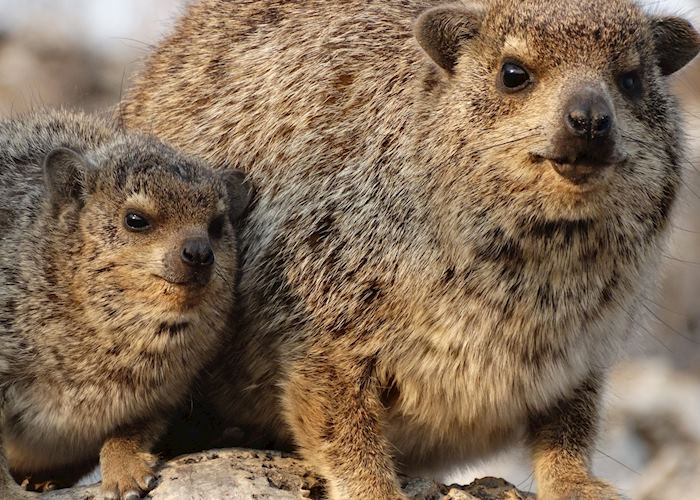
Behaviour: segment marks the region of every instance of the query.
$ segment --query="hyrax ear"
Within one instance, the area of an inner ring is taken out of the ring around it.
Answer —
[[[254,195],[254,189],[252,183],[246,178],[246,174],[239,170],[229,170],[224,174],[224,178],[228,193],[229,201],[229,215],[232,222],[239,220],[244,215],[250,204]]]
[[[420,45],[435,63],[452,74],[457,63],[460,49],[463,44],[477,35],[481,26],[483,15],[482,8],[475,6],[471,8],[464,5],[448,4],[430,9],[421,14],[416,21],[414,27],[414,35]]]
[[[694,58],[700,50],[700,36],[689,21],[679,17],[666,16],[668,17],[651,17],[651,26],[656,55],[662,74],[669,75],[679,70]]]
[[[53,150],[46,157],[44,161],[43,168],[46,187],[52,203],[55,207],[59,207],[74,201],[81,201],[83,183],[88,166],[88,162],[78,153],[70,149],[61,147]]]

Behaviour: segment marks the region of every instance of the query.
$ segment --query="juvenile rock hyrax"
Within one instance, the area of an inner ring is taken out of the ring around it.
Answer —
[[[126,135],[91,117],[57,112],[45,112],[0,123],[0,499],[25,496],[9,475],[8,468],[23,476],[100,457],[104,493],[107,498],[136,498],[154,486],[154,457],[149,452],[170,410],[181,401],[196,373],[218,348],[234,300],[232,284],[237,270],[236,239],[232,224],[247,204],[248,189],[237,172],[218,173],[148,136]]]
[[[522,436],[529,445],[542,498],[600,498],[617,496],[613,489],[591,477],[589,466],[597,424],[601,386],[621,340],[636,326],[640,292],[654,280],[684,160],[678,112],[665,80],[698,53],[700,37],[684,19],[646,15],[629,0],[499,0],[441,5],[433,1],[310,0],[305,2],[204,0],[191,7],[172,35],[155,50],[123,111],[128,126],[148,130],[214,162],[246,165],[259,194],[242,234],[242,324],[218,368],[218,380],[227,383],[212,393],[220,411],[238,425],[255,427],[280,440],[293,442],[327,479],[332,498],[400,498],[396,472],[446,468],[497,451]]]

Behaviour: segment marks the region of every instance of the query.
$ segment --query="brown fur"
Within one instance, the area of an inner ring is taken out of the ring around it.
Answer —
[[[192,6],[172,35],[156,49],[122,111],[127,125],[154,133],[213,162],[246,165],[259,193],[242,235],[242,327],[218,363],[211,397],[231,423],[259,428],[280,441],[294,442],[328,479],[332,498],[400,498],[395,472],[436,469],[484,456],[525,437],[531,444],[542,498],[610,498],[617,493],[589,476],[589,458],[596,432],[600,382],[635,319],[640,290],[653,282],[680,176],[683,151],[676,107],[662,76],[697,53],[698,35],[677,18],[666,33],[628,0],[496,0],[480,5],[456,3],[416,18],[438,1],[344,1],[204,0]],[[566,181],[543,158],[561,129],[564,103],[586,85],[594,87],[614,109],[616,152],[625,159],[582,185]],[[506,93],[497,83],[504,59],[514,58],[531,69],[536,82],[521,93]],[[640,69],[644,93],[634,100],[620,92],[618,75]]]
[[[218,347],[233,301],[233,283],[237,268],[236,238],[226,210],[234,206],[244,187],[235,175],[221,175],[151,137],[124,133],[94,118],[59,112],[40,112],[20,119],[0,122],[0,229],[0,406],[2,438],[0,450],[0,497],[5,498],[10,485],[2,447],[12,468],[18,475],[39,473],[101,457],[104,493],[111,498],[136,494],[154,487],[153,456],[148,453],[171,410],[182,401],[196,372],[210,359]],[[216,257],[215,272],[206,285],[174,284],[173,279],[184,279],[173,270],[184,239],[196,234],[210,239]],[[125,214],[131,209],[147,215],[154,222],[151,230],[141,233],[128,232],[124,225]],[[222,234],[207,236],[212,221],[223,217]]]

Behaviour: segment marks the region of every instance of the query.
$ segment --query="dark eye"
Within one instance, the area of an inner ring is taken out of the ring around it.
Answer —
[[[127,229],[131,231],[137,232],[141,232],[146,230],[150,228],[150,223],[147,218],[137,213],[130,212],[126,214],[124,222]]]
[[[514,63],[505,63],[502,68],[501,75],[502,82],[505,88],[509,91],[518,91],[523,89],[531,83],[530,75],[526,69]]]
[[[223,231],[225,219],[223,215],[215,218],[210,224],[208,229],[210,236],[214,239],[220,239],[223,235]]]
[[[640,74],[636,71],[632,71],[630,72],[624,73],[620,76],[619,81],[619,85],[622,91],[626,94],[632,97],[637,97],[641,95],[642,89],[642,83]]]

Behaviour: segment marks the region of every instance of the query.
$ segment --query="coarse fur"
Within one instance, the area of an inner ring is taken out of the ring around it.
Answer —
[[[216,173],[198,160],[178,152],[153,137],[125,133],[94,117],[58,111],[39,111],[31,115],[0,122],[0,417],[0,442],[12,470],[21,477],[100,458],[105,496],[112,498],[133,496],[154,487],[154,456],[149,453],[171,410],[181,403],[199,369],[210,360],[220,344],[234,300],[233,284],[237,270],[236,238],[232,224],[235,208],[245,187],[233,173]],[[214,271],[206,283],[191,285],[176,265],[183,240],[197,236],[211,242],[215,257]],[[152,221],[149,229],[138,233],[126,230],[125,215],[134,211]],[[0,497],[9,499],[19,495],[4,469],[0,474]]]
[[[245,165],[259,193],[242,234],[241,326],[217,364],[210,396],[230,422],[294,444],[326,476],[332,498],[400,498],[395,472],[445,468],[495,452],[522,437],[530,443],[542,498],[600,498],[617,496],[614,490],[590,476],[589,461],[596,433],[601,385],[622,341],[635,325],[640,292],[653,284],[681,175],[684,152],[677,108],[664,79],[698,53],[698,34],[680,18],[650,18],[629,0],[502,0],[444,5],[429,0],[340,1],[204,0],[191,6],[172,34],[155,50],[121,112],[126,125],[151,132],[213,162]],[[585,183],[570,182],[555,171],[566,101],[584,91],[596,93],[613,111],[616,161]],[[522,92],[507,92],[499,83],[501,66],[513,59],[529,69],[534,82]],[[643,82],[639,95],[624,94],[619,79],[633,71]]]

